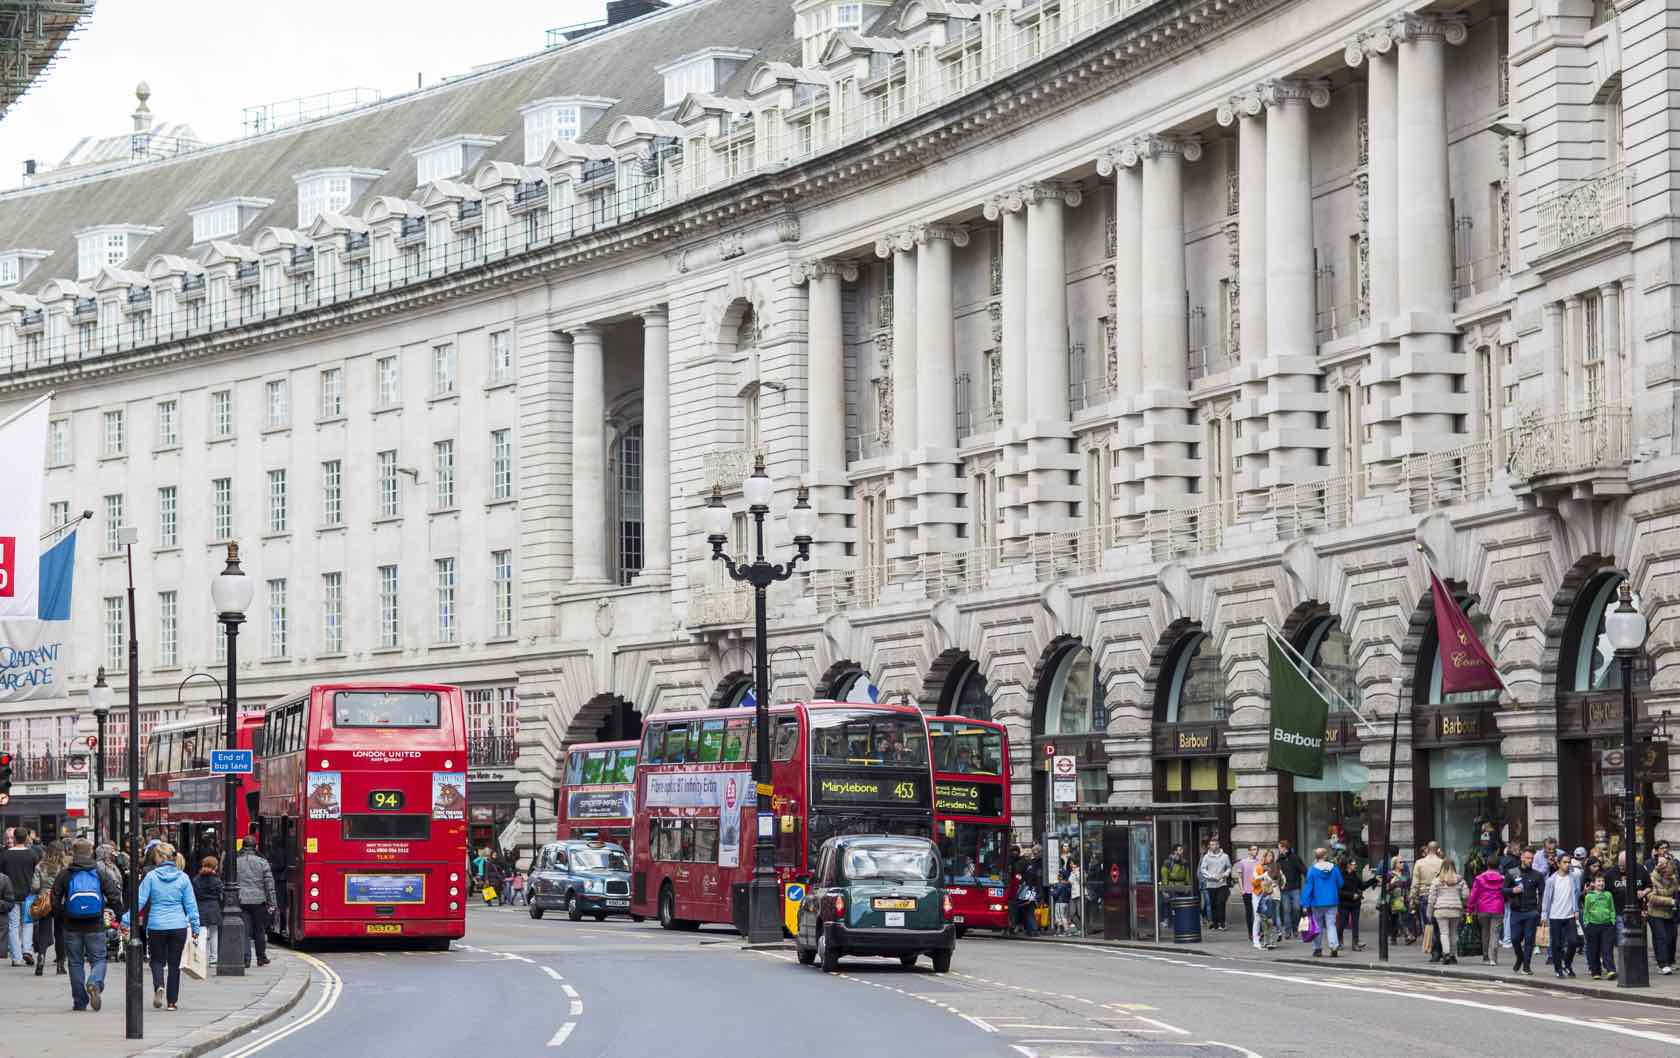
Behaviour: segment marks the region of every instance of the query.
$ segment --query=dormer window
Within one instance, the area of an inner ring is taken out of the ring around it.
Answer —
[[[136,253],[145,239],[161,230],[160,228],[135,225],[103,225],[77,231],[78,261],[77,279],[81,281],[92,279],[105,267],[120,267]]]
[[[28,277],[40,261],[51,255],[51,251],[27,249],[0,252],[0,288],[14,287]]]
[[[861,32],[867,20],[872,20],[889,5],[885,3],[841,2],[834,0],[804,0],[795,3],[796,31],[802,46],[802,65],[812,67],[820,64],[822,54],[832,36],[841,32]]]
[[[337,167],[314,170],[298,174],[293,177],[298,193],[298,229],[306,229],[324,212],[344,213],[377,180],[385,174],[383,170]]]
[[[260,212],[273,204],[273,199],[242,197],[209,203],[187,210],[193,222],[193,244],[197,245],[217,239],[230,239],[236,237]]]
[[[753,57],[753,52],[735,48],[713,47],[681,57],[655,69],[664,80],[664,105],[668,107],[679,103],[689,95],[694,93],[709,94],[714,92],[733,75],[738,68]]]
[[[424,185],[439,180],[452,179],[470,171],[490,148],[500,142],[500,137],[457,135],[417,148],[410,152],[416,160],[417,185]]]
[[[540,164],[551,143],[576,140],[584,130],[615,104],[616,100],[593,97],[551,97],[530,102],[518,108],[524,121],[524,146],[523,163],[529,165]]]

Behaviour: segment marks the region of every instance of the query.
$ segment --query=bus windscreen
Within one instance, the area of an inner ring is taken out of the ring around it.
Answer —
[[[996,730],[978,725],[967,725],[952,723],[930,724],[935,772],[996,776],[1003,775],[1003,737]]]
[[[333,726],[340,727],[435,728],[439,726],[440,700],[436,693],[417,691],[340,691],[334,693]]]
[[[813,762],[819,764],[852,764],[926,767],[928,760],[924,725],[919,718],[905,715],[846,710],[813,710],[810,715]]]

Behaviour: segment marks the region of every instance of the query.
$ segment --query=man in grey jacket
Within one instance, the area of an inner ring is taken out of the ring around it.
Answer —
[[[266,945],[268,923],[274,913],[277,902],[276,890],[272,870],[258,848],[259,830],[253,825],[237,857],[238,897],[246,927],[245,966],[250,967],[254,945],[257,966],[266,966],[269,962]]]

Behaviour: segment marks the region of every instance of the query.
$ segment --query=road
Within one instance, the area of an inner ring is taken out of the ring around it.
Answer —
[[[886,960],[847,960],[834,977],[796,964],[791,951],[744,951],[734,933],[721,929],[679,934],[621,920],[573,924],[554,914],[533,922],[522,910],[475,908],[466,941],[447,953],[342,949],[313,952],[322,978],[288,1017],[218,1052],[215,1058],[328,1058],[362,1054],[629,1058],[670,1055],[700,1058],[914,1056],[918,1058],[1320,1058],[1327,1053],[1410,1056],[1429,1038],[1429,1055],[1515,1054],[1515,1041],[1546,1041],[1541,1050],[1561,1054],[1674,1055],[1680,1052],[1680,1010],[1562,994],[1514,985],[1203,959],[1177,954],[1014,942],[971,935],[960,943],[951,975],[935,976],[925,959],[912,971]]]

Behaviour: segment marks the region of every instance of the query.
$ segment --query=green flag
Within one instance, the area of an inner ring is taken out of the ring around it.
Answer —
[[[1269,769],[1317,779],[1322,777],[1324,764],[1324,739],[1329,708],[1325,698],[1310,682],[1272,637],[1268,636],[1271,695],[1271,729],[1268,758]]]

